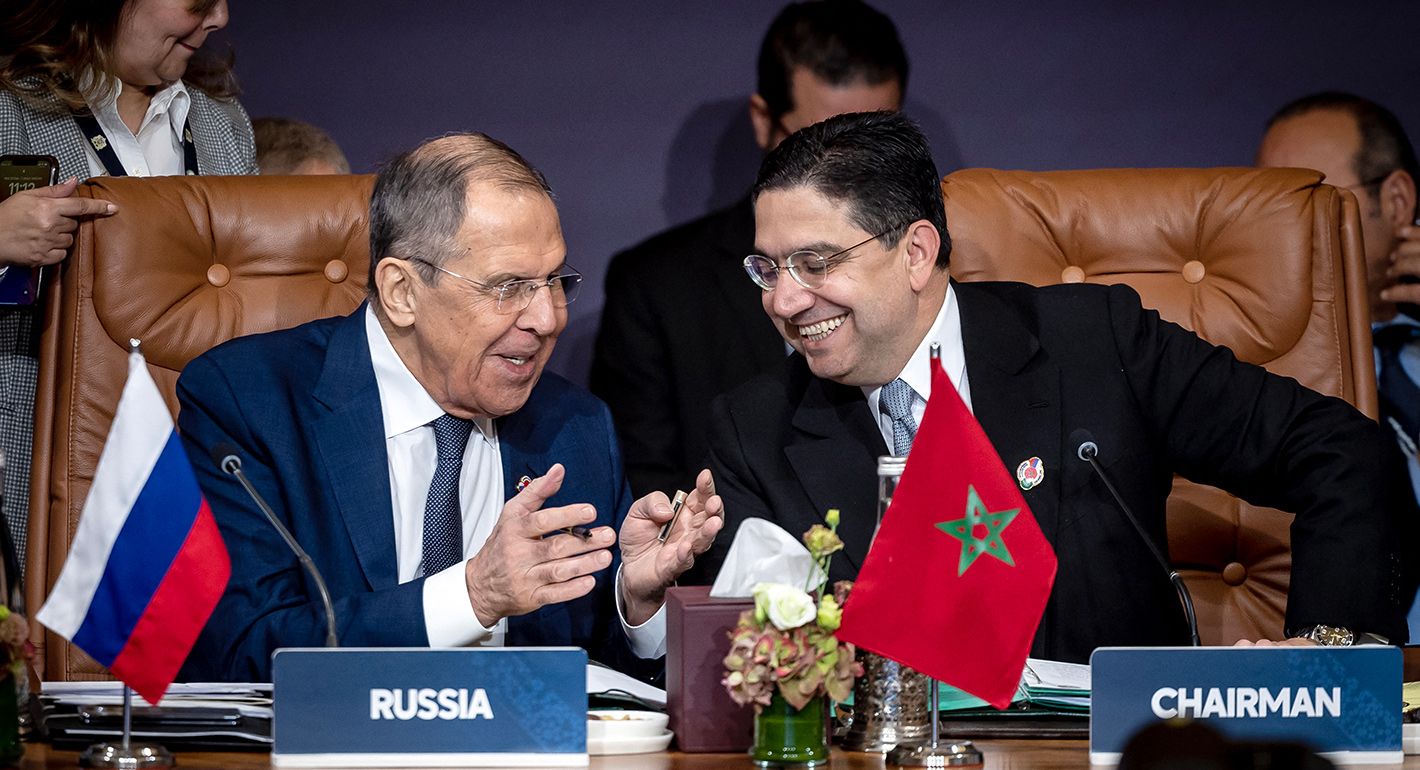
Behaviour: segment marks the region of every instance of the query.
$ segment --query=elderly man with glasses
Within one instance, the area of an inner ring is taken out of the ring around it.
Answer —
[[[183,670],[185,679],[269,682],[271,652],[279,647],[320,645],[326,634],[317,589],[244,491],[206,458],[218,445],[242,458],[248,476],[322,572],[333,596],[338,638],[349,646],[575,645],[627,673],[654,677],[664,650],[663,592],[709,545],[721,525],[722,506],[706,470],[666,538],[657,537],[672,516],[668,499],[659,491],[632,502],[608,412],[600,401],[544,369],[582,277],[564,262],[566,249],[547,181],[511,148],[481,134],[437,138],[394,160],[379,173],[371,202],[370,299],[352,315],[231,341],[192,361],[178,382],[181,434],[232,556],[232,581]]]
[[[954,283],[948,271],[951,249],[938,174],[925,139],[912,122],[893,112],[834,117],[793,134],[765,159],[754,191],[755,251],[743,264],[761,293],[762,308],[795,350],[778,373],[762,375],[719,399],[711,410],[710,459],[731,531],[750,516],[772,520],[790,532],[801,532],[831,508],[840,509],[844,556],[833,561],[830,579],[854,579],[874,533],[877,456],[907,454],[932,392],[929,346],[940,343],[942,368],[1009,469],[1059,558],[1059,570],[1031,655],[1083,663],[1097,646],[1188,644],[1189,631],[1170,581],[1089,466],[1075,457],[1081,442],[1095,440],[1103,464],[1157,549],[1166,551],[1165,502],[1175,472],[1298,514],[1293,529],[1294,567],[1284,644],[1350,644],[1370,637],[1405,638],[1396,530],[1398,454],[1388,454],[1378,426],[1344,403],[1252,366],[1142,307],[1137,293],[1124,286],[1066,285],[1041,288],[1005,282]],[[711,579],[730,538],[723,537],[696,566],[696,577]],[[961,517],[961,501],[942,501],[944,519]],[[933,579],[926,574],[901,576],[904,587]]]

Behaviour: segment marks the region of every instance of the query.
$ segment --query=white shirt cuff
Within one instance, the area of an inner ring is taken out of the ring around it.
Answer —
[[[614,588],[618,617],[630,644],[632,652],[640,659],[654,659],[666,655],[666,612],[664,602],[653,616],[640,625],[632,626],[627,622],[622,600],[621,583],[621,572],[619,567],[615,580]]]
[[[424,619],[430,647],[459,647],[468,646],[489,640],[493,636],[494,630],[483,626],[478,619],[472,607],[465,581],[466,562],[460,562],[424,579],[422,594]]]

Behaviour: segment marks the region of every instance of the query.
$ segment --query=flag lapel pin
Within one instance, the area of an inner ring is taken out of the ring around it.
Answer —
[[[526,487],[532,483],[532,478],[524,474],[519,480],[516,486],[516,491],[519,492],[523,491]]]
[[[1016,475],[1020,488],[1024,491],[1029,491],[1043,481],[1045,472],[1043,464],[1039,457],[1033,456],[1019,464],[1016,470]]]

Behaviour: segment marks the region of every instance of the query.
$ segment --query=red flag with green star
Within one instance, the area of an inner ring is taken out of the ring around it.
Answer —
[[[938,362],[933,361],[932,392],[899,485],[844,608],[839,638],[904,664],[1005,709],[1014,696],[1056,574],[1057,559],[1001,459]]]

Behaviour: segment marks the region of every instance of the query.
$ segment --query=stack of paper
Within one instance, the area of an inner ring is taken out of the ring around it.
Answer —
[[[190,683],[174,684],[156,707],[135,694],[133,698],[132,734],[135,739],[157,742],[174,749],[268,750],[271,744],[272,701],[270,684],[228,684]],[[122,684],[118,682],[45,682],[38,696],[42,713],[41,729],[58,748],[81,747],[120,736],[122,724]]]
[[[1049,710],[1088,714],[1090,701],[1090,672],[1088,664],[1075,664],[1028,658],[1016,696],[1012,702],[1013,708],[1028,708],[1033,706]],[[939,712],[991,709],[986,702],[944,683],[939,683]]]

